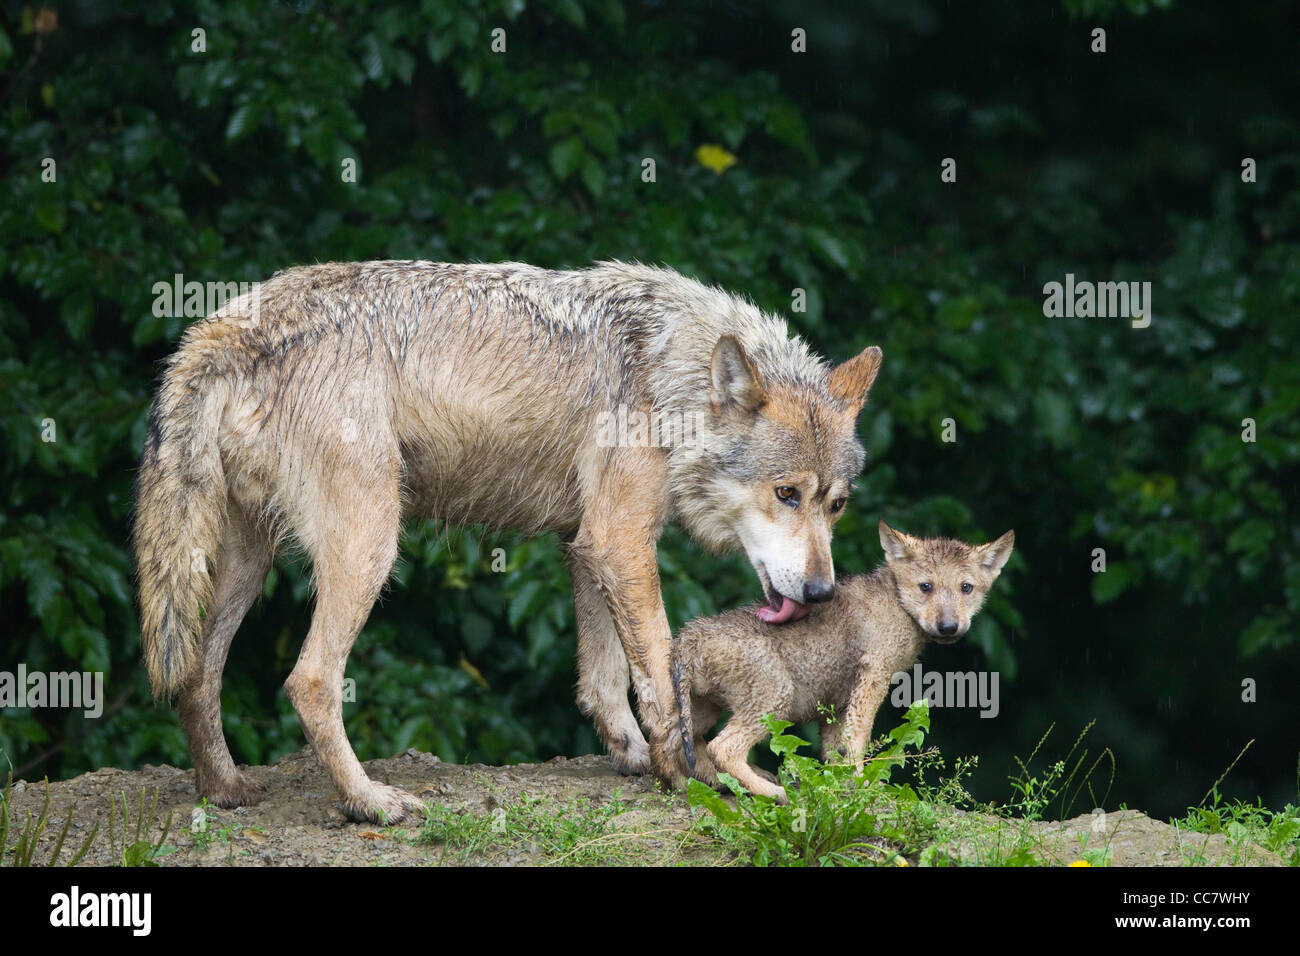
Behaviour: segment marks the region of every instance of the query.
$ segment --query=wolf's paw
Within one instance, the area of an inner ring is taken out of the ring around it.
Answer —
[[[257,804],[265,794],[263,788],[242,771],[237,771],[232,779],[209,784],[205,781],[199,788],[199,797],[206,800],[210,806],[222,808],[233,808],[241,806],[251,806]]]
[[[679,737],[675,735],[669,735],[663,740],[651,745],[651,773],[670,789],[685,789],[690,776],[686,756]]]
[[[402,823],[412,823],[424,820],[424,808],[422,802],[412,794],[399,788],[381,784],[373,784],[360,800],[344,801],[344,811],[348,818],[356,822],[370,822],[386,826]]]
[[[609,754],[612,764],[619,773],[626,775],[643,775],[651,771],[650,749],[644,738],[638,734],[634,737],[625,733],[618,743],[609,746]]]

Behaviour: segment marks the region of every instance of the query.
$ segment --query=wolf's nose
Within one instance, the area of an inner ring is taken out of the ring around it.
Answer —
[[[805,603],[812,603],[828,601],[834,596],[834,583],[827,580],[814,580],[805,583],[803,596]]]
[[[938,629],[941,635],[946,636],[952,636],[958,631],[958,624],[954,621],[941,621],[938,625]]]

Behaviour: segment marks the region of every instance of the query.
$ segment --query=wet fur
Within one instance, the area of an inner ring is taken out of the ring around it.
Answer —
[[[876,714],[885,697],[892,675],[913,665],[928,642],[950,643],[963,637],[1014,547],[1013,531],[989,544],[975,547],[953,539],[916,539],[892,530],[882,521],[879,528],[887,563],[870,574],[851,576],[841,582],[832,601],[815,607],[805,619],[776,627],[758,620],[750,607],[686,624],[674,644],[672,670],[680,713],[680,732],[693,776],[715,786],[719,770],[729,773],[749,791],[785,800],[785,791],[746,762],[750,749],[768,735],[760,720],[766,714],[790,721],[820,720],[824,760],[850,759],[860,770]],[[732,715],[717,736],[706,744],[704,737],[725,710]],[[939,621],[954,620],[958,631],[949,637],[938,632]],[[970,595],[961,593],[962,581],[973,585]],[[921,592],[921,582],[931,585],[929,594]],[[828,708],[836,721],[830,723],[823,709]]]

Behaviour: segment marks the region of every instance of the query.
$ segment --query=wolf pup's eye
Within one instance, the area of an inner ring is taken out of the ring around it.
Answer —
[[[780,486],[775,489],[775,494],[780,501],[796,507],[799,502],[799,494],[796,488],[789,486]]]
[[[839,498],[833,502],[830,509],[832,513],[838,513],[845,506],[846,500],[845,498]]]
[[[961,591],[966,594],[970,594],[973,590],[973,584],[969,582],[963,582],[961,586]]]
[[[920,590],[924,593],[929,594],[932,590],[932,584],[929,582],[923,582],[919,584]]]

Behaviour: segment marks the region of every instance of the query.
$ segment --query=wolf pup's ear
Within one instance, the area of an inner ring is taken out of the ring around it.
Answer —
[[[867,400],[867,396],[877,376],[883,356],[882,350],[877,346],[871,346],[856,356],[842,363],[831,371],[828,383],[831,394],[845,406],[855,416],[859,413]]]
[[[912,539],[908,536],[889,527],[883,519],[879,521],[878,528],[881,545],[886,557],[887,563],[904,560],[912,555]]]
[[[767,397],[762,381],[739,342],[732,335],[724,335],[718,341],[713,351],[711,361],[711,402],[715,412],[741,411],[749,413],[755,412],[766,403]]]
[[[995,574],[999,574],[1011,555],[1014,545],[1014,529],[1006,533],[994,541],[978,548],[978,558],[981,565]]]

